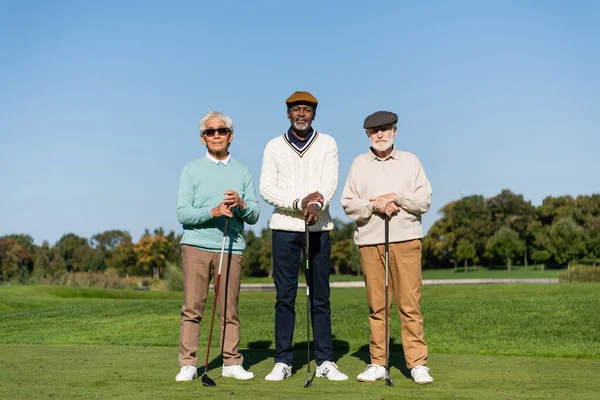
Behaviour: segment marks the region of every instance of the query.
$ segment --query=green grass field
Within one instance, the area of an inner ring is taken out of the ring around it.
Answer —
[[[391,376],[395,384],[391,389],[380,382],[371,384],[356,382],[354,378],[368,363],[368,334],[366,295],[364,289],[332,289],[332,312],[335,354],[339,367],[351,377],[348,382],[330,382],[317,378],[310,389],[302,388],[306,377],[306,331],[303,290],[298,293],[294,376],[282,382],[267,382],[263,379],[273,365],[274,292],[242,292],[240,302],[242,329],[241,345],[246,367],[256,374],[255,380],[241,382],[220,377],[220,360],[212,355],[209,374],[217,383],[217,388],[204,388],[198,380],[190,383],[176,383],[179,315],[182,293],[19,286],[0,286],[0,398],[54,398],[58,399],[93,398],[154,399],[234,396],[238,398],[315,398],[376,399],[388,398],[475,399],[556,398],[593,399],[600,393],[600,329],[600,284],[524,285],[493,285],[426,286],[422,289],[426,339],[430,347],[429,365],[435,381],[430,385],[416,386],[406,375],[400,343],[398,315],[393,312],[391,356]],[[208,323],[201,324],[199,357],[203,362]],[[216,342],[210,353],[216,355],[219,350]]]
[[[558,278],[561,270],[555,269],[549,269],[542,271],[540,266],[515,266],[509,271],[505,269],[489,269],[479,266],[475,267],[469,266],[465,273],[463,266],[456,269],[423,270],[423,279],[473,279],[477,278],[486,279],[505,279],[509,278],[518,279],[541,278]],[[330,282],[359,281],[363,281],[362,276],[350,275],[330,275]],[[274,279],[266,277],[256,278],[258,277],[245,277],[241,279],[243,283],[272,283]],[[304,281],[303,274],[299,280]]]

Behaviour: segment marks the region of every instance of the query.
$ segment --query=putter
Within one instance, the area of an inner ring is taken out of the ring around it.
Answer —
[[[305,231],[306,243],[304,251],[305,261],[306,283],[306,313],[307,335],[307,380],[304,385],[304,389],[310,387],[312,383],[310,368],[310,316],[309,318],[310,310],[310,277],[309,254],[309,225],[305,222]]]
[[[214,323],[215,312],[216,308],[221,274],[221,270],[223,262],[225,245],[228,230],[229,218],[226,218],[224,230],[218,271],[216,281],[214,285],[214,298],[208,342],[206,355],[205,366],[204,372],[201,378],[202,384],[205,386],[216,386],[216,382],[207,375],[208,370],[209,356]]]
[[[393,383],[389,376],[389,321],[388,319],[389,307],[388,299],[389,281],[389,217],[387,214],[384,214],[385,226],[385,275],[385,324],[386,346],[386,350],[385,381],[386,386],[393,386]]]

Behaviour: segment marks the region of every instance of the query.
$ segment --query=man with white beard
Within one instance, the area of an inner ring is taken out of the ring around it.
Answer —
[[[386,355],[387,340],[385,315],[387,306],[389,311],[393,292],[401,320],[402,343],[406,364],[414,381],[420,384],[433,382],[426,366],[428,351],[423,332],[423,320],[420,309],[422,279],[421,260],[423,230],[421,224],[421,215],[429,210],[432,196],[432,190],[419,160],[414,154],[395,149],[394,142],[396,137],[398,116],[393,112],[379,111],[367,116],[363,125],[371,145],[369,151],[357,157],[352,163],[342,196],[341,203],[347,215],[356,222],[355,243],[359,248],[369,307],[370,342],[369,346],[371,362],[364,371],[357,376],[357,381],[372,382],[385,377],[387,364]],[[385,216],[389,217],[389,274],[390,288],[388,305],[385,304],[386,273],[385,266]]]

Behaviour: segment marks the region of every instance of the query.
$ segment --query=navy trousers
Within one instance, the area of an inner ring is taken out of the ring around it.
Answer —
[[[295,310],[295,302],[297,294],[298,273],[305,246],[305,232],[293,232],[277,230],[273,230],[272,235],[273,261],[273,273],[277,299],[275,307],[275,339],[276,349],[275,362],[281,362],[291,366],[293,356],[292,343],[296,317]],[[332,356],[332,342],[329,273],[329,266],[331,247],[329,232],[310,232],[310,244],[310,275],[305,277],[310,284],[311,316],[314,346],[314,353],[317,365],[325,361],[330,361]]]

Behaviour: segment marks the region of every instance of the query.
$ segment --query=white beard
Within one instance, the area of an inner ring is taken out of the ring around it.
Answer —
[[[384,143],[371,143],[372,147],[376,150],[382,152],[386,151],[393,146],[394,142],[393,140],[390,140]]]
[[[302,124],[297,122],[294,122],[293,125],[296,130],[301,131],[307,130],[309,127],[308,121]]]

